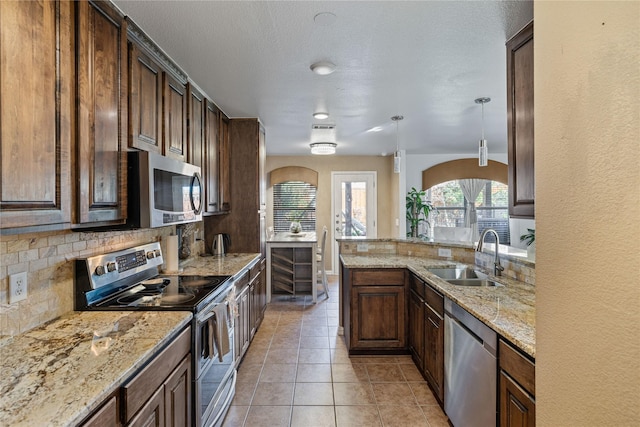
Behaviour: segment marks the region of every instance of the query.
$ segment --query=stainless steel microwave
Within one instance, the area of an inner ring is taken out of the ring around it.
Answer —
[[[128,153],[128,217],[127,224],[128,228],[152,228],[198,221],[202,220],[202,194],[201,167],[145,151],[133,151]]]

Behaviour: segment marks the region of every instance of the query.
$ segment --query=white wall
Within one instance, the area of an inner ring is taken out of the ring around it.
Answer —
[[[536,215],[536,425],[541,426],[640,426],[640,50],[640,2],[541,1],[534,4],[535,40],[534,48]]]

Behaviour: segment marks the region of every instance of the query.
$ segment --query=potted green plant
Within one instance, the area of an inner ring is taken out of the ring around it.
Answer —
[[[528,233],[524,234],[520,236],[520,241],[525,242],[527,246],[527,254],[528,258],[534,259],[535,257],[535,229],[527,229]]]
[[[419,233],[419,226],[422,222],[426,223],[427,227],[431,227],[428,219],[431,211],[434,211],[435,209],[431,202],[425,200],[426,194],[424,190],[419,191],[413,186],[406,196],[406,218],[411,229],[407,232],[407,237],[420,238],[424,238],[428,236]]]

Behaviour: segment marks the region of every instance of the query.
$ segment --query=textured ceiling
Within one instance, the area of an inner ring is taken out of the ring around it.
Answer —
[[[259,117],[266,128],[268,155],[308,155],[313,123],[328,123],[337,125],[334,133],[339,155],[378,155],[395,151],[396,142],[409,153],[477,155],[477,144],[481,131],[481,107],[473,102],[477,97],[491,97],[492,101],[485,105],[485,135],[492,153],[506,153],[506,41],[533,18],[532,1],[505,2],[501,1],[390,1],[386,2],[348,1],[325,2],[315,1],[133,1],[115,0],[115,4],[145,30],[213,100],[229,117]],[[324,60],[335,63],[338,70],[327,76],[314,75],[309,68],[310,64]],[[337,16],[331,25],[316,24],[313,17],[323,11]],[[314,111],[328,111],[329,119],[321,121],[311,117]],[[390,118],[399,114],[405,117],[396,127]],[[376,126],[383,127],[381,132],[367,132]]]

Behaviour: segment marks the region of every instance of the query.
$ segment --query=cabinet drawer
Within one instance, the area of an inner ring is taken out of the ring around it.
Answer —
[[[423,288],[425,288],[425,299],[428,305],[437,313],[441,316],[444,316],[444,299],[442,295],[437,292],[432,288],[428,284]]]
[[[416,276],[412,274],[410,280],[410,289],[412,290],[423,299],[425,298],[425,290],[426,284],[421,279]]]
[[[191,327],[188,327],[163,350],[138,374],[129,381],[123,387],[123,400],[125,419],[127,422],[145,404],[153,392],[156,391],[174,369],[184,358],[189,353],[191,344]]]
[[[527,391],[531,394],[535,396],[535,364],[520,353],[520,352],[504,341],[500,339],[499,344],[499,364],[501,369],[505,371]]]
[[[252,281],[260,274],[261,268],[261,262],[257,261],[250,269],[250,281]]]
[[[371,285],[381,285],[404,286],[405,280],[405,270],[381,269],[373,269],[369,270],[354,270],[352,273],[352,286]]]

